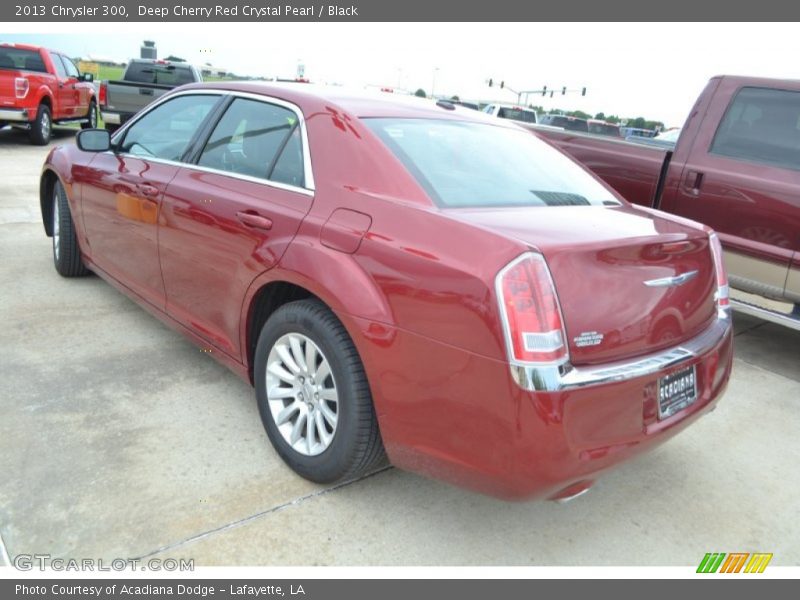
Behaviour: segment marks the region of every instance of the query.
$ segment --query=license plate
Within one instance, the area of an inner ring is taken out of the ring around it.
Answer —
[[[694,365],[658,379],[658,419],[666,419],[694,403],[697,397],[696,373]]]

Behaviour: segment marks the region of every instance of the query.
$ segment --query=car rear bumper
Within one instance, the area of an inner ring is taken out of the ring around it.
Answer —
[[[0,109],[0,121],[9,122],[28,122],[29,120],[28,111],[25,109]]]
[[[373,392],[384,444],[391,461],[397,466],[487,494],[507,499],[543,498],[558,499],[573,496],[590,487],[599,473],[663,442],[712,409],[728,383],[732,359],[732,330],[730,318],[721,318],[699,336],[675,348],[689,351],[679,360],[662,362],[657,368],[644,368],[635,361],[625,364],[637,366],[618,373],[619,364],[564,375],[560,385],[548,390],[525,390],[514,379],[508,363],[471,353],[406,331],[357,319],[347,320],[365,364]],[[668,418],[658,420],[658,378],[691,365],[696,366],[697,400]]]

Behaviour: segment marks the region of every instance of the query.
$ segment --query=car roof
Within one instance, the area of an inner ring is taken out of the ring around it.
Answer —
[[[471,109],[450,103],[446,100],[436,102],[418,97],[344,87],[302,83],[248,82],[207,82],[182,86],[180,90],[203,89],[213,89],[269,96],[287,101],[297,105],[305,112],[316,110],[338,110],[360,118],[384,117],[389,118],[430,118],[479,122],[498,126],[497,119]]]

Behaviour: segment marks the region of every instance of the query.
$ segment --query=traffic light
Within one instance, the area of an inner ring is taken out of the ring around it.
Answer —
[[[493,80],[491,77],[488,81],[488,86],[491,87],[493,86]]]
[[[562,95],[565,95],[566,93],[566,91],[567,89],[565,85],[563,88],[562,86]]]
[[[505,88],[504,87],[504,81],[501,81],[500,86],[501,89]]]
[[[582,90],[582,94],[580,95],[585,96],[586,94],[586,87],[583,87]]]
[[[545,97],[547,92],[547,86],[544,86],[542,90],[542,96]]]
[[[550,92],[550,97],[553,98],[554,92],[552,89]]]

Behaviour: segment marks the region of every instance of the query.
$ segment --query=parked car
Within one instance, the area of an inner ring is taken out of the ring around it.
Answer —
[[[544,131],[540,133],[597,174],[631,202],[653,207],[706,224],[717,231],[725,250],[725,258],[733,288],[764,298],[737,295],[732,304],[738,310],[800,330],[800,81],[721,76],[711,80],[696,102],[675,142],[667,142],[660,148],[652,147],[667,134],[635,143],[579,137],[560,132]],[[773,304],[773,299],[789,304],[783,309]]]
[[[596,119],[588,119],[587,121],[588,133],[599,135],[603,135],[617,138],[621,137],[620,129],[619,125]]]
[[[587,133],[589,132],[589,128],[587,120],[582,118],[556,114],[549,114],[541,117],[540,123],[546,125],[559,128],[568,131]]]
[[[128,120],[137,112],[156,99],[178,86],[202,81],[202,74],[198,68],[188,63],[151,59],[131,59],[127,65],[121,80],[102,82],[100,88],[100,104],[102,117],[106,128],[113,131]]]
[[[97,126],[97,103],[91,74],[80,74],[72,60],[62,53],[31,45],[2,43],[0,47],[0,128],[9,124],[28,129],[31,143],[45,146],[51,139],[53,124],[78,122],[85,128]]]
[[[599,473],[670,438],[716,406],[730,375],[732,342],[726,282],[718,240],[709,228],[629,203],[556,149],[510,122],[444,103],[349,92],[339,88],[228,83],[185,86],[151,104],[112,136],[106,130],[88,130],[47,156],[41,179],[41,209],[57,272],[69,278],[92,270],[253,384],[266,433],[282,459],[301,476],[322,483],[352,478],[380,464],[385,451],[392,464],[499,497],[570,498],[587,490]]]
[[[522,106],[518,106],[507,104],[498,104],[497,103],[487,105],[483,108],[483,112],[492,116],[504,119],[508,119],[528,124],[536,124],[538,121],[536,111]]]
[[[622,137],[629,139],[635,139],[642,138],[646,139],[655,137],[657,133],[655,130],[649,129],[629,127],[621,127],[620,129]]]

